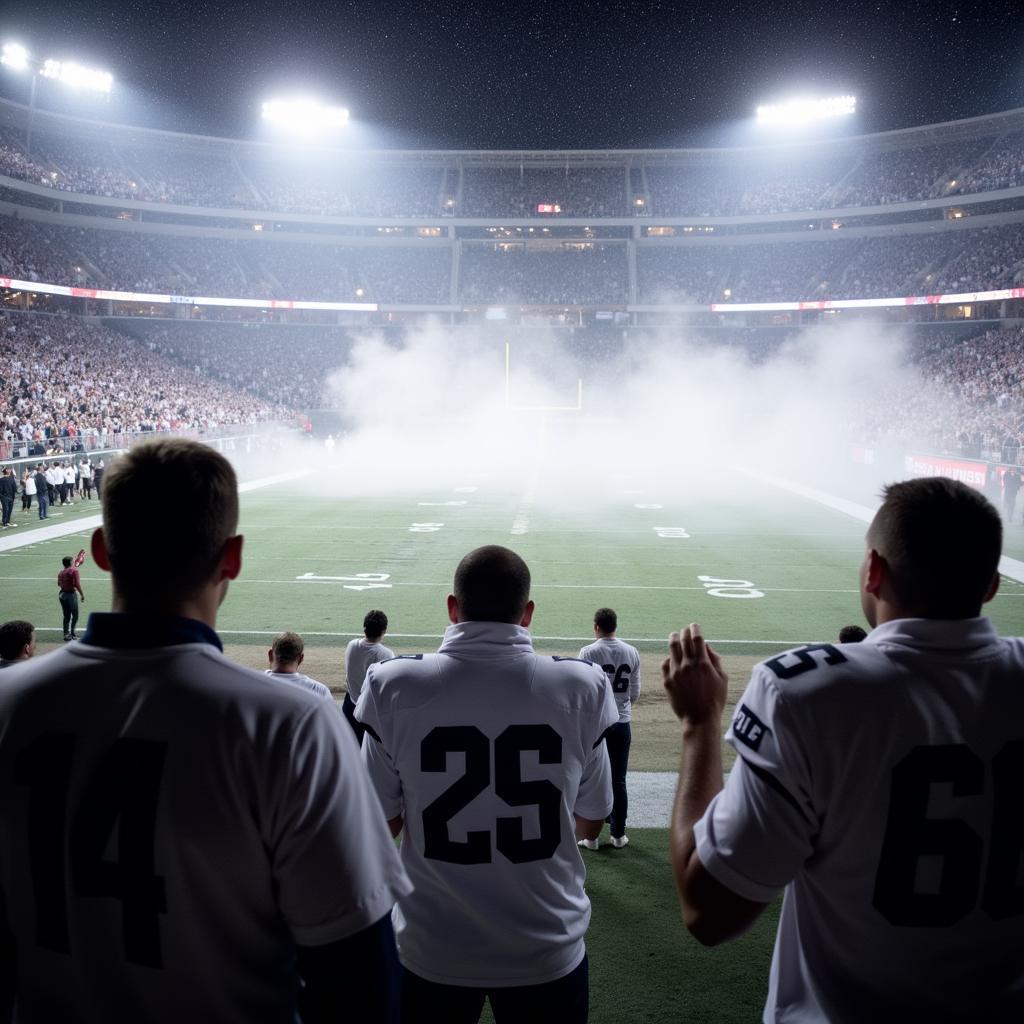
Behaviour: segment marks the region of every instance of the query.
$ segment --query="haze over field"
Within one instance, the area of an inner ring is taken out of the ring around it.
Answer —
[[[409,331],[398,346],[377,333],[356,334],[347,364],[329,377],[329,393],[349,423],[332,456],[338,472],[330,486],[347,495],[444,488],[484,478],[503,489],[544,481],[536,500],[574,500],[612,478],[637,489],[692,496],[700,488],[751,490],[736,467],[769,469],[813,483],[835,479],[836,464],[846,459],[859,411],[873,407],[896,386],[922,388],[915,370],[904,366],[905,340],[894,332],[849,326],[812,328],[766,352],[693,340],[669,330],[605,344],[605,348],[574,351],[567,334],[541,330],[509,332],[511,369],[506,386],[504,334],[430,325]],[[582,412],[563,410],[577,404],[577,379],[582,380]]]

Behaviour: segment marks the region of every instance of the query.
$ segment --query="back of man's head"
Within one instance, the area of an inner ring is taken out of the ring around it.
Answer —
[[[0,660],[11,661],[30,657],[34,651],[34,627],[30,622],[23,620],[11,620],[0,625]]]
[[[292,631],[285,631],[274,639],[271,650],[272,656],[276,664],[289,665],[297,663],[304,652],[304,641],[300,635]]]
[[[103,534],[115,587],[124,601],[164,610],[194,595],[216,570],[227,540],[235,534],[238,522],[238,495],[236,474],[226,459],[208,446],[183,438],[167,438],[138,444],[119,457],[105,473],[102,490]]]
[[[530,595],[530,572],[522,558],[509,549],[494,544],[470,551],[459,563],[454,577],[454,595],[458,603],[460,621],[487,621],[519,624],[523,617]]]
[[[379,640],[385,633],[388,627],[388,619],[386,614],[380,610],[371,610],[365,616],[363,622],[363,628],[366,639],[373,641]]]
[[[868,531],[867,541],[887,563],[891,588],[903,612],[909,616],[939,619],[959,619],[977,616],[995,578],[1002,547],[1002,521],[995,507],[978,491],[962,483],[940,476],[895,483],[882,490],[884,499]]]
[[[867,632],[859,625],[852,624],[843,627],[839,630],[838,637],[838,642],[842,644],[862,642],[867,637]]]
[[[594,624],[602,634],[611,635],[617,630],[617,614],[612,608],[599,608],[594,615]]]

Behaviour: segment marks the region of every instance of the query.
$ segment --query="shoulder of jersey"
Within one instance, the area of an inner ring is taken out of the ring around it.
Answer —
[[[845,678],[850,665],[870,659],[875,650],[872,644],[862,649],[859,644],[842,645],[827,643],[798,646],[761,662],[754,668],[755,675],[760,674],[781,689],[789,691],[822,685]]]

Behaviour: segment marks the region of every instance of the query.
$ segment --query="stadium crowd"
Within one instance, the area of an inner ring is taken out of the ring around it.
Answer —
[[[295,421],[294,407],[273,403],[243,389],[185,367],[119,333],[72,317],[0,315],[0,458],[70,450],[85,451],[114,445],[129,434],[159,431],[204,431],[231,425]]]
[[[448,244],[425,239],[410,243],[338,244],[284,242],[274,239],[203,237],[62,226],[3,216],[0,220],[0,276],[126,291],[194,295],[435,305],[451,303],[452,250]],[[851,237],[838,230],[814,241],[756,242],[741,244],[698,241],[676,245],[645,240],[637,249],[638,298],[643,303],[806,300],[832,298],[868,298],[985,290],[1019,286],[1024,279],[1024,233],[1012,224],[989,228],[944,230],[929,233]],[[625,245],[606,242],[577,240],[539,247],[514,243],[465,241],[459,258],[460,302],[617,305],[628,302],[628,276]]]
[[[903,449],[914,446],[936,453],[955,454],[1009,464],[1024,464],[1024,327],[992,329],[967,339],[953,341],[943,337],[915,343],[909,353],[916,374],[896,379],[872,401],[867,401],[849,431],[856,440]]]
[[[373,165],[321,153],[301,153],[285,158],[243,144],[129,140],[123,144],[37,130],[29,153],[22,133],[7,125],[0,127],[0,173],[62,191],[201,207],[270,210],[281,213],[376,217],[460,215],[493,217],[537,215],[539,204],[548,205],[551,215],[602,217],[636,214],[687,216],[765,215],[848,207],[884,205],[1008,188],[1024,184],[1024,132],[937,143],[894,145],[891,139],[874,148],[819,145],[809,149],[765,151],[752,160],[746,153],[702,154],[699,158],[665,157],[616,166],[502,167],[438,159],[413,166],[394,160]]]

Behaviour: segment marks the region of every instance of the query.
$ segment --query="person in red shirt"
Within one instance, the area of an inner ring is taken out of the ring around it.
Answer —
[[[62,560],[63,567],[57,577],[58,587],[58,594],[63,616],[63,633],[64,641],[69,641],[77,639],[76,628],[79,615],[79,598],[84,604],[84,594],[81,588],[79,570],[73,566],[73,559],[69,556],[65,556]]]

